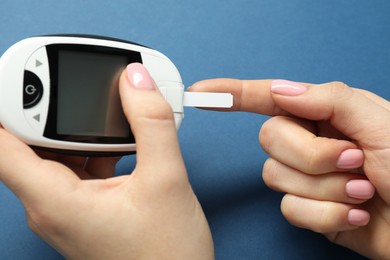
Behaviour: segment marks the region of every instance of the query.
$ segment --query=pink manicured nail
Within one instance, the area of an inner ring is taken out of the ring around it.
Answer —
[[[143,65],[139,63],[132,63],[127,66],[127,75],[129,80],[134,87],[141,89],[146,89],[150,90],[155,88],[154,83],[149,73]]]
[[[340,169],[353,169],[358,168],[362,166],[364,161],[364,155],[362,150],[358,149],[348,149],[341,153],[336,163],[336,166]]]
[[[371,182],[367,180],[361,179],[356,179],[354,180],[350,180],[346,185],[346,193],[347,193],[349,197],[364,200],[372,198],[375,192],[375,188]]]
[[[358,226],[363,226],[367,225],[370,219],[370,216],[368,212],[360,209],[351,209],[348,213],[348,221],[351,225]]]
[[[271,89],[272,93],[277,94],[289,96],[295,96],[304,93],[307,89],[308,88],[296,82],[284,80],[273,80],[272,82]]]

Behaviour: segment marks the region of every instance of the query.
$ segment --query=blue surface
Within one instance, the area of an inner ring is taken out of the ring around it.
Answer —
[[[331,0],[323,1],[301,0],[261,0],[189,1],[183,0],[147,1],[112,0],[108,1],[76,0],[55,1],[47,0],[0,0],[0,52],[19,40],[29,36],[56,33],[82,33],[106,35],[134,41],[155,48],[170,57],[179,69],[187,86],[198,80],[219,77],[228,77],[253,79],[260,78],[282,78],[317,83],[338,80],[354,86],[369,89],[390,100],[390,0]],[[262,166],[267,157],[258,144],[258,130],[267,117],[242,113],[220,113],[187,109],[185,119],[179,132],[181,144],[191,181],[208,217],[214,237],[217,259],[303,259],[360,258],[349,251],[328,242],[322,236],[290,226],[283,218],[279,210],[281,195],[271,191],[262,183],[261,174]],[[25,223],[24,211],[19,201],[0,183],[0,259],[63,259],[58,254],[29,231]],[[118,173],[129,172],[134,164],[134,157],[127,157],[118,164]]]

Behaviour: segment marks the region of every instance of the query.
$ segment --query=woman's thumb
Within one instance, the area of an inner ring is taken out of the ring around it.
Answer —
[[[122,105],[126,116],[129,122],[136,141],[137,161],[137,168],[154,168],[155,170],[151,172],[153,178],[157,178],[161,176],[163,178],[168,178],[170,174],[177,174],[176,169],[171,166],[184,167],[184,165],[179,146],[173,113],[170,105],[163,97],[158,90],[154,81],[144,66],[138,63],[133,63],[128,66],[121,76],[120,83],[120,93]]]

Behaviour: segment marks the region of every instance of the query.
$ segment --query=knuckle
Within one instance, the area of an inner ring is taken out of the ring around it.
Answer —
[[[261,146],[266,153],[269,153],[270,149],[270,140],[269,136],[270,132],[269,121],[266,121],[261,128],[259,134],[259,142]]]
[[[39,230],[38,226],[34,220],[29,216],[27,216],[27,222],[28,226],[30,229],[32,231],[37,234],[38,232],[39,234]]]
[[[149,102],[141,104],[137,109],[136,113],[130,120],[136,121],[137,123],[135,124],[142,124],[146,122],[156,124],[154,123],[173,122],[174,118],[173,111],[171,107],[166,101],[161,99],[162,100],[157,100],[154,102]]]
[[[57,225],[56,225],[52,222],[51,217],[39,210],[29,209],[28,208],[27,215],[27,223],[29,227],[34,233],[38,234],[42,231],[47,232],[45,233],[50,233],[55,232],[53,231],[57,229]]]
[[[296,221],[296,216],[295,218],[296,213],[295,206],[294,208],[295,202],[295,197],[288,194],[286,194],[283,198],[280,205],[281,211],[283,215],[289,223],[296,226],[300,226]]]
[[[160,120],[172,120],[173,118],[173,111],[171,107],[166,101],[161,99],[162,100],[157,100],[154,102],[147,103],[143,105],[141,110],[140,111],[140,115],[143,117],[151,119]]]
[[[338,81],[335,81],[328,84],[328,88],[331,94],[331,96],[339,98],[349,98],[352,93],[353,93],[352,88],[351,88],[346,84],[342,82]]]
[[[277,188],[278,180],[278,164],[275,160],[271,159],[268,159],[265,163],[263,167],[263,172],[262,177],[266,185],[270,188],[274,190],[278,189]]]
[[[318,222],[312,230],[318,233],[324,233],[327,231],[328,231],[330,223],[329,212],[329,205],[328,203],[324,203],[323,206],[318,209]]]
[[[274,135],[275,123],[276,125],[279,117],[273,117],[265,122],[262,126],[259,133],[259,143],[266,153],[270,154],[274,141]]]
[[[310,146],[305,147],[302,157],[303,158],[302,171],[308,174],[322,174],[330,172],[335,170],[335,162],[338,156],[337,154],[341,153],[341,151],[346,149],[350,147],[348,142],[342,142],[338,140],[323,138],[314,137]]]
[[[318,208],[317,219],[314,223],[311,229],[316,232],[324,234],[334,232],[347,225],[345,218],[346,207],[341,206],[337,203],[328,201],[321,203],[321,207]]]
[[[326,233],[330,231],[330,224],[331,219],[324,204],[322,207],[315,207],[315,212],[308,207],[311,205],[304,202],[302,204],[302,200],[307,200],[293,195],[287,194],[282,198],[281,209],[283,215],[289,223],[295,226],[302,228],[309,229],[315,232],[320,233]]]
[[[342,89],[349,88],[347,84],[341,81],[333,81],[329,83],[336,88]]]
[[[312,173],[312,174],[317,173],[319,165],[320,160],[317,149],[307,149],[306,151],[306,155],[303,157],[305,158],[304,162],[304,166],[305,172],[309,174]]]
[[[332,232],[338,229],[338,227],[343,226],[344,226],[344,215],[340,214],[339,213],[339,208],[332,202],[328,202],[326,203],[322,203],[322,207],[319,208],[318,223],[317,222],[314,228],[313,226],[313,231],[317,232],[318,233],[327,233]]]

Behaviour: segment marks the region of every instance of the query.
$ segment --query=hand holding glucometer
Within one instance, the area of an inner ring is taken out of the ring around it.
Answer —
[[[34,147],[76,154],[125,154],[135,151],[135,141],[121,107],[118,88],[119,76],[128,63],[142,63],[147,69],[156,83],[159,90],[171,106],[174,114],[176,128],[180,127],[184,114],[183,106],[212,107],[229,107],[233,104],[231,94],[209,93],[185,93],[181,77],[176,67],[166,56],[155,50],[133,43],[115,39],[92,36],[70,35],[55,35],[28,38],[17,43],[9,48],[0,59],[0,121],[4,128],[26,143]]]
[[[119,82],[119,90],[122,106],[137,143],[137,161],[134,170],[128,175],[115,176],[116,170],[115,166],[120,157],[87,157],[34,150],[1,127],[0,129],[0,183],[10,188],[24,205],[27,221],[31,230],[61,253],[65,259],[161,259],[186,259],[196,255],[198,259],[213,259],[213,245],[210,231],[202,209],[190,185],[185,165],[180,150],[174,117],[170,106],[159,92],[150,74],[141,63],[131,63],[122,70]]]

